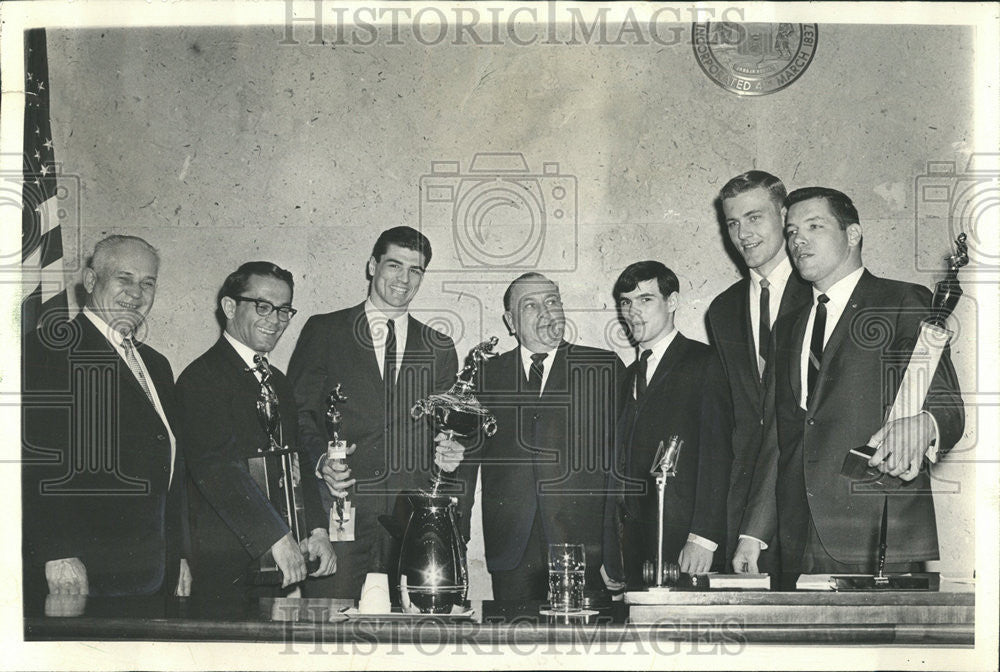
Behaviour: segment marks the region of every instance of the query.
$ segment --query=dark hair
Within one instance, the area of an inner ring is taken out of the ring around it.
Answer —
[[[512,281],[506,290],[503,297],[503,305],[505,311],[510,311],[511,307],[510,299],[514,289],[517,284],[523,281],[532,280],[539,280],[549,282],[553,282],[543,274],[536,272],[526,272]]]
[[[719,195],[720,202],[760,187],[768,191],[773,202],[780,208],[785,200],[787,192],[783,182],[777,177],[764,171],[752,170],[743,173],[729,180],[721,189]]]
[[[841,229],[846,229],[848,225],[860,223],[859,215],[851,199],[843,193],[834,189],[822,187],[806,187],[795,190],[788,195],[784,202],[786,209],[797,203],[816,198],[822,198],[827,201],[832,212],[839,223]]]
[[[430,241],[420,232],[408,226],[398,226],[386,230],[382,232],[373,247],[371,256],[378,262],[386,252],[390,243],[422,254],[424,258],[424,267],[429,266],[432,256],[432,249]]]
[[[618,303],[622,294],[635,290],[639,283],[656,278],[660,294],[665,298],[675,292],[679,292],[679,281],[674,272],[660,262],[652,260],[635,262],[622,271],[615,283],[613,289],[613,296],[616,304]]]
[[[292,273],[271,262],[261,261],[245,262],[235,271],[227,276],[218,294],[216,302],[216,317],[221,327],[225,329],[227,319],[221,307],[221,298],[226,297],[233,298],[243,295],[247,288],[252,276],[272,277],[287,283],[292,294],[294,294],[294,283]]]

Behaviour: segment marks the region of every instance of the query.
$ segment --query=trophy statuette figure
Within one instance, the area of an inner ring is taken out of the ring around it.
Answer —
[[[339,382],[327,397],[328,408],[325,418],[326,429],[328,434],[327,461],[344,463],[348,454],[348,442],[341,438],[342,422],[342,413],[338,410],[337,405],[346,402],[349,398],[342,392],[342,386]],[[347,542],[355,540],[355,517],[354,506],[346,496],[336,497],[334,506],[330,511],[329,534],[331,541]]]
[[[464,606],[469,586],[465,544],[457,524],[457,498],[445,492],[450,482],[441,470],[435,466],[429,487],[410,497],[413,510],[402,539],[399,566],[401,603],[405,611],[425,613],[448,613]],[[472,394],[476,376],[483,362],[496,354],[492,351],[499,339],[492,337],[471,350],[452,387],[445,393],[431,395],[417,402],[411,410],[412,417],[416,420],[426,417],[431,421],[436,432],[446,432],[452,437],[470,438],[481,430],[489,437],[496,432],[496,419]]]
[[[255,367],[248,369],[256,372],[260,379],[260,388],[256,402],[257,417],[266,434],[266,440],[258,449],[258,456],[248,458],[248,468],[251,476],[281,516],[298,542],[310,536],[305,519],[304,501],[301,491],[301,479],[297,452],[284,445],[278,397],[270,381],[271,371],[266,358],[255,355]],[[281,572],[270,550],[267,550],[247,573],[246,582],[255,585],[280,585],[282,581]],[[319,568],[319,558],[306,563],[310,573]]]

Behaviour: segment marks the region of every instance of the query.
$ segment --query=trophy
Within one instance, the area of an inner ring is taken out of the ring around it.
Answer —
[[[446,613],[463,608],[468,589],[468,578],[465,543],[457,527],[457,498],[443,492],[447,478],[435,464],[429,488],[409,497],[413,510],[402,539],[399,565],[401,602],[405,611],[424,613]],[[445,393],[431,395],[417,402],[410,411],[414,420],[426,417],[430,419],[436,432],[445,432],[451,437],[469,438],[481,430],[489,437],[496,432],[496,419],[472,394],[475,378],[483,362],[494,355],[493,350],[499,340],[495,336],[473,348],[450,390]]]
[[[283,443],[280,413],[277,395],[270,381],[271,371],[266,360],[259,356],[254,358],[257,366],[248,370],[257,372],[261,375],[260,388],[256,404],[257,417],[267,436],[266,442],[258,448],[258,456],[248,458],[248,468],[251,476],[286,523],[298,542],[310,536],[305,519],[304,502],[301,491],[298,455]],[[255,585],[279,585],[283,582],[281,572],[269,548],[247,573],[246,582]],[[319,567],[318,558],[306,563],[310,573]]]
[[[960,233],[955,242],[957,252],[945,258],[949,265],[945,278],[937,284],[932,300],[931,315],[921,322],[918,337],[892,406],[886,417],[884,425],[898,419],[917,415],[921,412],[931,383],[943,352],[954,333],[946,328],[946,322],[963,293],[957,278],[958,270],[969,263],[966,233]],[[874,484],[885,489],[896,488],[907,485],[902,479],[883,473],[876,468],[868,465],[868,461],[876,451],[876,447],[866,445],[850,450],[844,460],[841,473],[850,479]]]
[[[326,415],[326,427],[328,436],[327,461],[338,461],[342,463],[346,460],[348,443],[340,437],[342,421],[342,414],[337,408],[336,404],[346,402],[348,398],[342,393],[341,384],[337,383],[335,389],[327,396],[328,408]],[[345,497],[336,497],[334,507],[330,512],[329,534],[331,541],[355,541],[355,526],[354,505]]]

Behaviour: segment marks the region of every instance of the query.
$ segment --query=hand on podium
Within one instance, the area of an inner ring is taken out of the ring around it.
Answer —
[[[272,545],[271,551],[283,578],[282,588],[305,580],[307,573],[305,558],[291,531]]]
[[[86,568],[78,557],[73,557],[49,561],[45,562],[45,574],[50,594],[73,595],[88,595],[89,587]]]
[[[678,560],[679,567],[681,572],[693,575],[705,574],[709,572],[714,554],[714,552],[692,541],[687,541],[680,553]]]
[[[758,540],[748,537],[740,537],[737,548],[732,560],[734,573],[741,574],[759,574],[758,561],[761,550],[761,545]]]

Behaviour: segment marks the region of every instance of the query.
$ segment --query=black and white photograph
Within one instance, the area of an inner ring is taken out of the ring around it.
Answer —
[[[0,290],[4,318],[0,383],[6,497],[3,622],[4,669],[862,669],[998,669],[998,335],[1000,296],[1000,10],[995,3],[342,2],[335,0],[37,1],[0,5]]]

